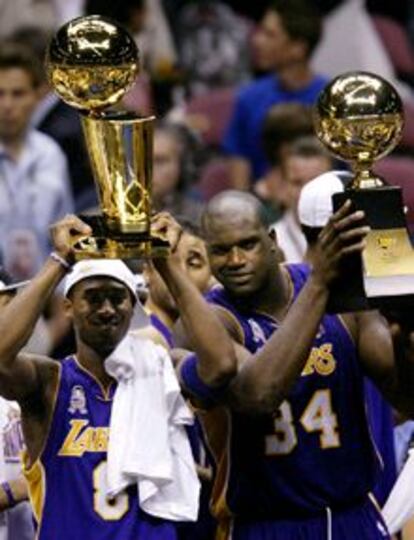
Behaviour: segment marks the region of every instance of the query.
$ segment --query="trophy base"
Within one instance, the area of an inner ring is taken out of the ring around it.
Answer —
[[[414,302],[414,253],[405,220],[401,189],[397,187],[385,187],[347,191],[332,196],[335,211],[348,199],[352,201],[355,208],[365,211],[366,222],[372,228],[367,237],[367,246],[362,255],[351,255],[343,261],[339,278],[332,284],[328,306],[328,312],[336,313],[381,308],[401,308]]]
[[[136,233],[118,234],[109,229],[106,225],[103,216],[97,215],[80,215],[79,217],[92,228],[92,235],[85,237],[74,239],[73,246],[75,261],[89,259],[149,259],[154,258],[167,257],[169,253],[169,243],[161,238],[145,233]]]

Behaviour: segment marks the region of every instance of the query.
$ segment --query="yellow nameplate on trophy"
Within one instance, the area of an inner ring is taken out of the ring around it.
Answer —
[[[405,227],[400,229],[376,230],[371,230],[367,237],[367,246],[362,255],[364,270],[364,274],[363,278],[365,291],[368,297],[377,297],[393,295],[403,295],[412,294],[414,287],[414,252]]]
[[[363,261],[365,274],[370,277],[384,276],[389,275],[397,275],[412,274],[414,267],[414,252],[405,228],[399,229],[377,230],[371,230],[366,239],[367,245],[363,253]]]

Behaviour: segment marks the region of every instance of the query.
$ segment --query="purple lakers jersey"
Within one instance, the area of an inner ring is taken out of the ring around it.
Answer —
[[[69,357],[62,362],[53,416],[48,436],[41,457],[25,472],[29,485],[30,495],[39,529],[37,539],[42,540],[156,540],[161,539],[176,540],[174,524],[150,517],[141,511],[138,504],[137,487],[133,486],[114,499],[108,500],[106,493],[106,462],[112,399],[115,388],[111,387],[107,394],[94,377],[80,366],[75,358]]]
[[[213,494],[213,509],[219,518],[235,515],[242,519],[298,519],[319,514],[328,506],[333,510],[359,504],[373,487],[380,468],[380,463],[370,437],[366,419],[363,388],[363,378],[354,341],[338,315],[324,315],[301,375],[275,415],[250,416],[218,407],[202,415],[204,424],[216,462],[216,483]],[[226,309],[236,320],[244,337],[244,345],[254,354],[278,328],[278,322],[266,315],[246,310],[243,306],[234,303],[219,286],[208,294],[208,300]],[[296,297],[309,275],[305,265],[288,265],[287,268]]]

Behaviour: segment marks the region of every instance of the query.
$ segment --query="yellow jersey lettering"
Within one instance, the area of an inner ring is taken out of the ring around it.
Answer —
[[[336,361],[332,353],[332,343],[325,343],[319,347],[318,356],[315,366],[316,371],[321,375],[327,376],[332,374],[336,367]]]
[[[325,343],[318,347],[314,347],[312,348],[301,375],[304,376],[310,375],[316,372],[320,375],[327,376],[333,373],[336,367],[336,361],[332,353],[332,343]]]
[[[72,457],[82,457],[85,452],[107,452],[109,436],[109,427],[88,427],[88,420],[79,420],[75,419],[70,421],[71,428],[61,448],[58,453],[59,456]]]
[[[313,347],[306,362],[305,366],[302,372],[302,376],[313,374],[315,370],[314,365],[318,355],[318,348],[314,347]]]
[[[103,452],[107,451],[108,447],[109,432],[109,428],[105,427],[99,427],[94,430],[94,441],[93,445],[95,453],[96,452]]]

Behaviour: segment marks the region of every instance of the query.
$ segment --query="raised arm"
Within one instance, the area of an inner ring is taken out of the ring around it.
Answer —
[[[154,264],[166,283],[177,304],[185,331],[198,357],[197,370],[202,382],[212,387],[220,386],[230,381],[237,374],[237,361],[232,341],[217,316],[194,285],[182,270],[182,263],[176,251],[182,229],[168,213],[160,213],[153,220],[152,231],[168,239],[171,247],[171,255],[167,258],[153,260]]]
[[[50,372],[50,361],[47,359],[19,352],[32,334],[35,325],[44,308],[46,302],[64,275],[66,270],[62,264],[50,257],[39,272],[23,290],[10,301],[0,312],[0,394],[6,398],[24,403],[26,399],[44,390],[44,374]],[[69,238],[72,231],[89,235],[90,228],[75,216],[68,216],[50,229],[55,252],[64,260],[70,259],[71,254]]]
[[[348,202],[336,212],[321,233],[318,242],[313,269],[304,287],[292,305],[279,328],[259,351],[246,360],[231,385],[230,394],[232,407],[252,412],[267,413],[274,412],[286,396],[302,371],[326,308],[330,283],[337,277],[340,261],[349,254],[362,251],[365,237],[369,229],[366,227],[356,226],[363,217],[363,213],[359,212],[350,213],[352,205]]]
[[[253,355],[234,342],[214,312],[181,272],[179,260],[173,256],[165,260],[158,260],[155,264],[165,280],[179,307],[183,325],[197,355],[197,371],[203,383],[212,386],[228,385],[227,399],[234,408],[258,412],[268,412],[276,409],[302,370],[326,307],[329,284],[337,275],[339,261],[349,253],[361,251],[364,246],[364,238],[368,231],[367,227],[348,228],[362,219],[363,214],[359,212],[350,213],[349,201],[334,215],[321,234],[313,271],[307,283],[289,311],[281,326],[262,349]],[[171,245],[176,246],[179,230],[169,215],[161,214],[155,220],[155,230],[169,232]]]

